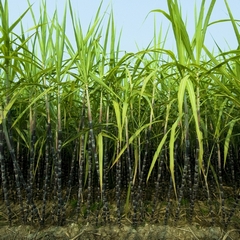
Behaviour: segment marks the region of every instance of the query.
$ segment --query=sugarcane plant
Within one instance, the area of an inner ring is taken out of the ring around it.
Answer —
[[[162,36],[162,26],[158,34],[158,24],[155,20],[154,40],[147,48],[133,53],[127,53],[121,50],[121,32],[117,34],[113,12],[102,14],[101,3],[94,18],[84,33],[80,19],[75,13],[70,0],[66,3],[61,21],[56,8],[52,17],[48,16],[47,3],[43,0],[40,7],[40,16],[37,20],[30,3],[28,8],[13,24],[9,24],[8,0],[0,2],[1,31],[0,46],[0,156],[2,204],[5,204],[5,214],[10,225],[15,222],[38,224],[44,226],[47,222],[64,226],[67,218],[72,217],[78,222],[88,221],[98,225],[115,222],[120,225],[126,220],[136,226],[145,220],[165,224],[178,224],[183,213],[181,220],[191,223],[209,215],[209,224],[219,224],[224,228],[240,222],[234,217],[239,215],[239,176],[240,171],[239,156],[239,125],[240,65],[239,58],[240,48],[223,51],[216,41],[217,55],[207,49],[205,42],[207,29],[228,20],[209,21],[217,0],[212,0],[206,8],[206,0],[201,0],[200,11],[195,7],[195,33],[190,36],[183,18],[178,0],[167,0],[168,12],[161,9],[152,10],[149,14],[160,14],[169,20],[170,26],[168,32],[172,30],[175,40],[176,50],[166,49],[167,36]],[[226,0],[226,7],[239,47],[240,39],[238,22],[234,18]],[[34,26],[30,29],[25,30],[22,21],[26,14],[31,15]],[[73,40],[68,35],[68,20],[73,28]],[[15,33],[16,27],[20,31],[19,35]]]

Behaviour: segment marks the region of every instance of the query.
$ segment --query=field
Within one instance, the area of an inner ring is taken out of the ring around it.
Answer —
[[[17,227],[24,229],[23,237],[41,229],[41,234],[52,234],[43,229],[55,228],[55,232],[62,232],[62,239],[79,239],[81,234],[89,233],[89,239],[104,239],[115,231],[114,238],[134,239],[134,232],[143,234],[153,232],[145,239],[212,239],[212,235],[227,239],[239,239],[240,220],[239,205],[240,196],[239,125],[240,93],[240,48],[224,51],[216,44],[219,53],[215,54],[206,48],[204,40],[208,26],[221,23],[223,19],[210,24],[210,17],[216,1],[212,0],[209,8],[205,9],[205,0],[196,12],[195,35],[190,39],[182,17],[178,1],[168,0],[168,12],[158,9],[154,13],[162,14],[170,21],[176,44],[176,52],[164,48],[166,37],[155,29],[153,43],[147,49],[132,53],[125,53],[120,49],[121,37],[116,35],[113,13],[101,16],[101,4],[94,19],[85,34],[71,6],[71,1],[67,1],[63,17],[60,21],[56,10],[51,19],[47,13],[46,2],[42,2],[39,20],[30,7],[10,26],[7,0],[0,2],[1,31],[0,46],[0,144],[1,189],[0,212],[1,235],[11,231],[13,239],[18,233]],[[74,43],[65,36],[67,12],[70,13],[75,39]],[[239,45],[240,41],[239,24],[232,16],[231,10],[225,0],[226,8]],[[34,26],[29,32],[20,24],[27,12],[31,14]],[[43,235],[31,236],[35,239],[45,238]],[[16,28],[21,28],[21,34],[14,33]],[[107,17],[107,25],[103,26],[103,21]],[[121,238],[119,234],[122,228],[124,233]],[[51,236],[56,239],[61,236]]]

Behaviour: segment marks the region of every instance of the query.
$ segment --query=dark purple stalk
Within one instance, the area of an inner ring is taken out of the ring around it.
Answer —
[[[143,190],[143,182],[144,172],[145,170],[148,153],[149,143],[150,133],[150,129],[146,130],[145,142],[144,155],[142,163],[142,165],[140,173],[138,185],[136,197],[136,202],[133,207],[134,207],[134,209],[133,224],[135,225],[137,224],[136,219],[137,221],[137,216],[139,205],[142,206],[143,204],[142,194]],[[144,218],[143,215],[143,210],[142,208],[141,215],[142,219]]]
[[[158,165],[157,178],[155,184],[155,189],[152,207],[152,219],[154,218],[154,214],[156,210],[157,204],[158,203],[157,200],[159,199],[160,185],[160,184],[162,173],[164,161],[164,150],[165,150],[163,147],[163,151],[162,151]]]
[[[80,214],[81,203],[83,203],[83,165],[85,156],[84,141],[84,136],[86,136],[82,133],[81,133],[80,137],[80,141],[81,142],[77,141],[79,144],[79,155],[78,162],[79,166],[78,177],[78,192],[77,209],[77,221]],[[83,102],[82,110],[80,119],[78,132],[79,132],[84,129],[85,111],[85,102]]]
[[[89,133],[88,148],[88,188],[87,205],[87,218],[89,218],[90,212],[91,201],[92,191],[92,160],[91,143],[91,136]]]
[[[11,226],[12,222],[12,212],[10,206],[8,194],[8,187],[7,182],[6,169],[4,155],[4,136],[3,131],[2,124],[0,124],[0,159],[1,175],[2,185],[4,201],[6,206],[7,213],[9,225]]]
[[[63,225],[65,219],[63,218],[66,217],[62,215],[63,204],[62,191],[62,159],[61,155],[62,141],[62,131],[60,130],[58,130],[58,137],[57,154],[57,191],[57,204],[58,202],[57,209],[57,218],[58,224],[59,226]]]
[[[222,173],[222,165],[221,160],[220,145],[218,141],[217,143],[217,148],[218,164],[218,174],[219,188],[219,192],[221,207],[222,215],[223,225],[225,225],[226,217],[225,206],[225,202],[223,190],[223,186]]]
[[[32,223],[33,223],[34,217],[34,210],[35,212],[33,201],[33,186],[34,178],[33,174],[34,170],[34,162],[35,152],[34,147],[36,138],[35,133],[36,135],[35,128],[35,123],[34,119],[31,119],[30,134],[30,149],[29,166],[29,177],[27,186],[28,188],[27,201],[29,206],[31,206],[30,213],[31,217],[30,218]]]
[[[45,215],[47,199],[48,187],[48,185],[50,181],[50,176],[49,169],[50,171],[49,152],[50,139],[51,131],[51,123],[48,123],[46,128],[47,130],[46,142],[45,149],[45,162],[44,175],[43,192],[43,199],[42,210],[42,214],[41,225],[44,225],[45,221]]]
[[[116,164],[116,195],[117,211],[117,221],[120,227],[121,223],[121,159],[119,159]]]
[[[103,159],[104,163],[103,176],[102,196],[103,200],[103,217],[105,224],[110,222],[110,216],[108,200],[108,196],[107,196],[109,188],[108,175],[108,166],[109,162],[108,151],[108,141],[106,137],[104,139],[104,155]],[[107,107],[106,124],[106,132],[108,132],[109,111],[109,107]]]

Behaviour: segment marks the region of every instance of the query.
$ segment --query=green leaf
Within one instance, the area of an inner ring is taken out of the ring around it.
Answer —
[[[237,121],[238,120],[234,120],[230,122],[230,125],[228,130],[227,135],[225,139],[224,146],[224,166],[225,168],[228,153],[230,140],[232,135],[233,128],[235,124]]]
[[[147,177],[147,181],[148,181],[151,175],[153,169],[158,158],[163,146],[164,146],[165,143],[169,132],[170,130],[163,136],[163,137],[160,142],[158,146],[156,151],[155,152],[152,160],[151,163]]]
[[[175,141],[176,129],[180,121],[180,116],[174,123],[171,128],[170,140],[169,143],[169,155],[170,161],[169,166],[172,179],[174,190],[174,192],[177,200],[176,182],[175,181],[174,164],[175,161],[174,156],[174,145]]]

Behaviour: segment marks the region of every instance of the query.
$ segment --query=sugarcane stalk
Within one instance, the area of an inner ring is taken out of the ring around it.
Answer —
[[[1,173],[2,185],[4,201],[6,206],[7,213],[9,226],[13,225],[12,224],[12,212],[10,207],[9,196],[7,180],[6,171],[6,166],[4,156],[4,138],[3,127],[1,123],[0,125],[0,163]],[[1,107],[0,111],[1,115],[1,118],[3,118],[2,107],[0,106]]]

